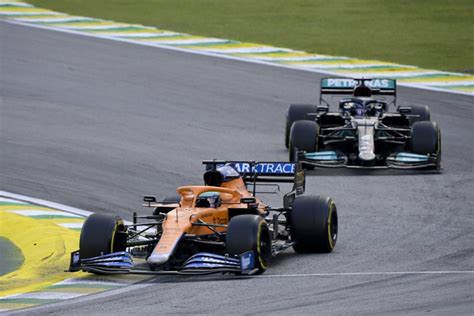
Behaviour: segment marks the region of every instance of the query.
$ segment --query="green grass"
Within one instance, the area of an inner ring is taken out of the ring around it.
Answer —
[[[37,6],[78,15],[103,18],[122,22],[137,23],[197,35],[210,36],[271,45],[325,54],[348,56],[366,59],[375,59],[419,66],[427,68],[474,73],[474,0],[468,0],[267,0],[61,0],[26,0]]]

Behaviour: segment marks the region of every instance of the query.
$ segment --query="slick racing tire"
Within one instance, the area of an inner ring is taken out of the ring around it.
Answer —
[[[436,122],[428,121],[414,123],[412,127],[411,138],[411,149],[413,153],[420,154],[439,154],[441,150],[441,141],[440,130]]]
[[[319,128],[317,123],[313,121],[296,121],[292,126],[290,132],[289,155],[289,161],[293,162],[297,160],[297,150],[300,151],[313,152],[317,151],[318,136]],[[303,166],[307,169],[312,169],[315,167],[308,165]]]
[[[410,125],[413,125],[415,122],[430,121],[430,111],[428,106],[424,105],[411,105],[410,108],[410,115],[414,115],[416,116],[410,117]]]
[[[299,253],[328,253],[332,251],[336,245],[338,230],[338,218],[336,206],[333,200],[329,197],[315,196],[299,196],[294,201],[290,216],[291,237],[294,242],[293,249]]]
[[[263,273],[267,268],[272,255],[271,249],[272,245],[272,238],[268,227],[265,221],[261,216],[248,214],[244,214],[233,217],[230,221],[228,225],[226,240],[226,248],[229,255],[241,255],[241,254],[252,250],[256,255],[255,262],[255,268],[258,269],[257,273]]]
[[[285,128],[285,147],[289,149],[289,141],[290,129],[294,122],[301,120],[311,120],[305,116],[309,113],[315,113],[316,109],[314,105],[304,104],[291,104],[288,109],[286,117]]]
[[[120,217],[112,215],[94,213],[88,217],[84,223],[81,231],[79,251],[81,259],[89,258],[120,251],[125,251],[126,247],[126,229],[123,221]]]

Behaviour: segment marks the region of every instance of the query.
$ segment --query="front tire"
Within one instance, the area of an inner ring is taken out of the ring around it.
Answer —
[[[297,159],[297,151],[316,152],[317,148],[319,127],[317,123],[313,121],[298,121],[292,124],[290,133],[289,156],[289,161],[294,163]],[[313,169],[315,166],[307,165],[303,165],[307,169]]]
[[[332,251],[336,244],[338,233],[338,218],[336,205],[330,197],[314,196],[299,196],[294,201],[290,217],[292,239],[295,243],[292,248],[299,253],[328,253]]]
[[[126,229],[123,221],[120,217],[112,215],[94,213],[87,218],[82,227],[79,246],[81,259],[90,258],[115,252],[121,251],[125,251],[126,247]]]
[[[291,104],[288,109],[286,117],[285,128],[285,147],[289,149],[289,138],[291,127],[294,122],[301,120],[311,120],[307,116],[308,113],[315,113],[316,109],[314,105],[304,104]]]
[[[412,126],[411,139],[411,149],[413,153],[420,154],[438,154],[441,149],[441,143],[440,130],[436,122],[428,121],[422,122],[417,122]]]
[[[272,255],[271,251],[272,241],[269,229],[265,221],[261,216],[248,214],[234,216],[230,221],[228,227],[226,239],[226,246],[227,252],[231,255],[240,255],[245,252],[252,251],[256,254],[255,264],[258,271],[257,273],[263,273],[267,268]]]

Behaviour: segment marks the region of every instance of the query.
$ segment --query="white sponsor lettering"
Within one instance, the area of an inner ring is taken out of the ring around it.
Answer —
[[[293,174],[295,171],[295,164],[291,163],[260,163],[255,166],[251,168],[249,163],[235,163],[234,168],[240,173],[253,173],[255,172],[263,174]]]
[[[351,79],[334,78],[330,79],[326,79],[324,84],[322,85],[330,88],[332,87],[337,88],[354,88],[357,84],[356,80]],[[379,88],[391,88],[395,85],[394,84],[393,80],[389,79],[372,79],[374,80],[365,81],[365,83],[368,87],[376,89]]]
[[[355,86],[355,81],[351,79],[329,79],[327,81],[327,85],[330,87],[351,88]]]

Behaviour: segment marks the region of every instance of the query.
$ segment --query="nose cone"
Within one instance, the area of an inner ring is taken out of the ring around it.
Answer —
[[[366,152],[360,152],[359,154],[359,158],[362,160],[366,161],[370,161],[374,160],[376,156],[375,155],[374,153],[369,151],[364,151]]]
[[[149,264],[156,265],[160,265],[165,263],[169,260],[170,254],[154,253],[153,253],[148,257],[147,261]]]

